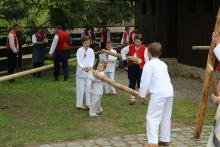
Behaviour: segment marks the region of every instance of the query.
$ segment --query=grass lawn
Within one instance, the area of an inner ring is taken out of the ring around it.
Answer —
[[[0,83],[0,147],[17,146],[22,146],[26,144],[32,144],[44,142],[69,141],[78,139],[95,138],[101,138],[113,136],[141,133],[145,133],[145,115],[147,107],[138,103],[136,106],[128,106],[129,99],[129,95],[119,91],[119,96],[103,96],[103,105],[104,111],[103,115],[96,119],[90,119],[87,112],[77,111],[75,107],[75,79],[73,75],[68,82],[61,81],[57,82],[53,81],[52,73],[47,72],[42,79],[34,79],[30,76],[17,79],[15,83],[11,84],[7,82]],[[174,102],[173,115],[173,125],[176,127],[187,125],[194,125],[198,103],[186,98],[176,98]],[[208,107],[205,124],[211,124],[214,117],[215,107],[209,105]]]

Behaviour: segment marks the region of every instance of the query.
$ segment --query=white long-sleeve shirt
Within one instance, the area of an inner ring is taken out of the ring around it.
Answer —
[[[92,75],[91,71],[89,74],[89,79],[93,80],[92,81],[92,85],[91,88],[90,93],[97,95],[102,95],[103,93],[104,86],[104,82],[102,80],[98,79]],[[104,71],[103,72],[99,72],[100,75],[105,76]]]
[[[14,53],[17,53],[19,49],[19,44],[17,41],[17,46],[15,46],[14,41],[14,36],[11,32],[8,37],[9,37],[9,45],[11,49]]]
[[[107,62],[107,66],[106,67],[105,72],[115,72],[115,68],[117,59],[117,57],[110,55],[109,54],[107,58],[106,54],[101,54],[100,53],[99,58],[101,62],[103,60]],[[111,49],[110,52],[117,53],[114,49]]]
[[[220,44],[216,44],[218,45],[214,48],[214,53],[219,62],[220,62]]]
[[[53,54],[56,48],[57,44],[59,40],[59,39],[58,35],[55,35],[53,40],[51,46],[49,53],[51,56]]]
[[[141,97],[147,97],[145,96],[149,93],[147,92],[151,93],[151,97],[154,98],[158,98],[173,97],[173,88],[168,72],[167,65],[162,61],[158,58],[153,58],[147,63],[149,64],[145,64],[143,69],[140,86],[139,93]]]
[[[126,60],[127,59],[127,55],[129,52],[129,45],[121,49],[122,60]],[[145,63],[149,61],[148,51],[149,50],[145,49],[144,57],[145,61]],[[136,56],[135,54],[134,56]]]
[[[85,72],[84,69],[85,67],[89,67],[92,68],[94,64],[95,56],[93,49],[89,48],[88,47],[87,51],[82,47],[78,49],[76,54],[77,60],[77,65],[76,76],[82,78],[88,78],[88,72]]]

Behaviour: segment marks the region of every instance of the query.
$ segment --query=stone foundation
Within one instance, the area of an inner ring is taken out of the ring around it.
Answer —
[[[168,69],[171,76],[178,76],[176,75],[182,76],[188,78],[196,79],[200,79],[202,80],[204,79],[205,69],[203,68],[196,67],[178,63],[176,58],[162,58],[163,61],[168,65]]]

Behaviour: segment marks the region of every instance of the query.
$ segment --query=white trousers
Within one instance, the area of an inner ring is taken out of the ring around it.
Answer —
[[[173,97],[161,98],[154,98],[152,96],[149,102],[148,109],[146,117],[146,124],[147,136],[148,144],[158,144],[158,139],[159,127],[160,129],[160,141],[166,142],[170,142],[171,126],[172,104],[173,106]]]
[[[106,83],[104,85],[104,89],[106,94],[116,94],[116,89],[110,85]],[[112,80],[114,80],[115,76],[115,72],[106,72],[105,75],[106,77]]]
[[[86,99],[86,104],[89,108],[91,104],[90,92],[91,88],[91,80],[89,79],[84,78],[76,77],[76,107],[81,108],[83,107],[83,99],[85,95]]]
[[[91,94],[91,105],[90,109],[89,114],[92,115],[96,114],[100,112],[103,112],[103,110],[101,106],[101,101],[102,95]]]

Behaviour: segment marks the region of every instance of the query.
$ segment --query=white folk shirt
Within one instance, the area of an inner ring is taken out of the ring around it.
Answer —
[[[117,59],[118,58],[111,55],[106,56],[106,54],[101,54],[100,53],[99,58],[101,62],[102,60],[107,62],[107,66],[106,67],[105,72],[115,72],[115,68]],[[114,49],[111,49],[110,52],[117,53]]]
[[[93,49],[89,48],[88,47],[87,51],[82,47],[78,49],[77,52],[76,56],[77,58],[77,65],[76,76],[82,78],[88,78],[88,74],[90,73],[86,72],[85,72],[83,68],[88,67],[93,68],[95,57]]]
[[[162,61],[158,58],[153,58],[147,63],[149,64],[145,64],[143,69],[140,86],[139,93],[141,97],[147,97],[145,96],[149,93],[147,92],[151,93],[151,97],[154,98],[160,98],[169,97],[173,97],[173,88],[168,72],[167,65]]]
[[[129,52],[129,45],[125,47],[121,50],[122,60],[126,60],[128,58],[126,57]],[[145,63],[149,61],[148,51],[149,50],[145,49],[144,57],[145,61]],[[136,57],[136,53],[135,52],[134,57]],[[137,49],[136,46],[135,48]]]
[[[58,35],[57,34],[55,35],[50,48],[49,54],[52,55],[54,52],[58,43],[59,39]]]
[[[89,74],[89,79],[93,80],[92,81],[92,85],[91,88],[90,93],[97,95],[102,95],[104,90],[103,91],[104,87],[104,82],[102,80],[98,79],[92,75],[91,71]],[[103,72],[99,72],[100,75],[105,76],[104,71]]]
[[[215,55],[219,62],[220,62],[220,44],[216,44],[218,45],[214,48],[214,51]]]
[[[14,53],[17,53],[19,49],[19,44],[17,39],[17,46],[15,46],[14,41],[14,34],[10,33],[8,37],[9,39],[9,45],[11,49]]]

